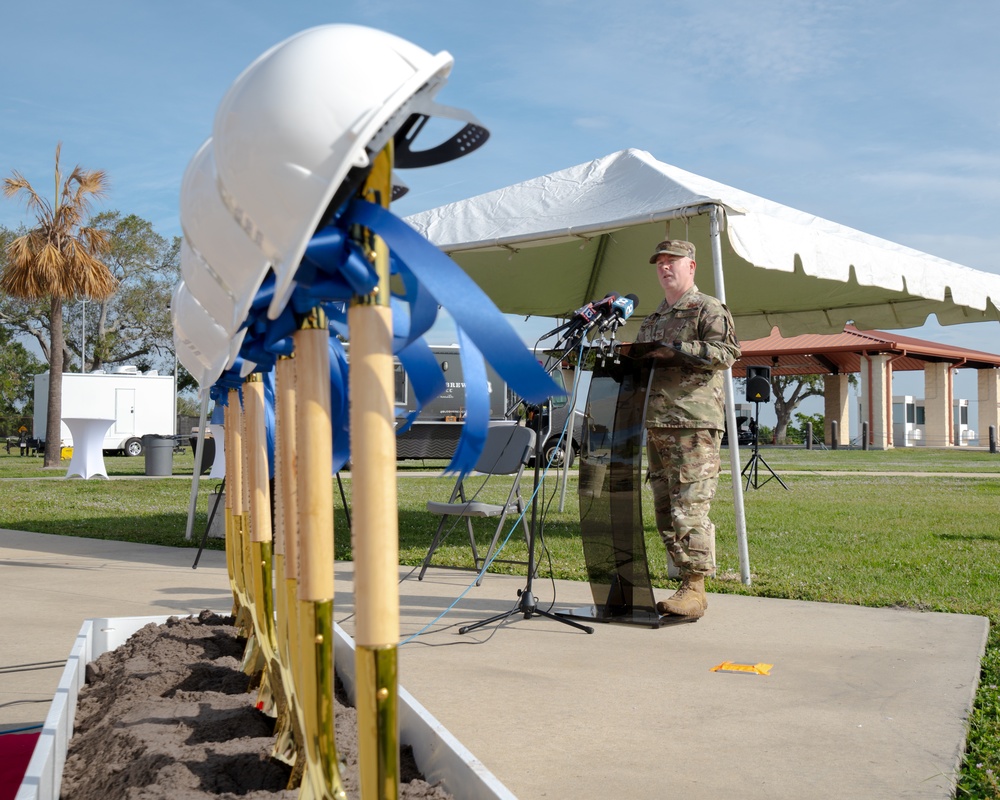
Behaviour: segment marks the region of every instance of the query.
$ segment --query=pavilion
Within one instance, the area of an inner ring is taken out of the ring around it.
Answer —
[[[847,445],[849,440],[848,390],[850,374],[859,374],[861,387],[861,423],[868,423],[868,446],[875,450],[894,447],[892,375],[897,371],[924,370],[924,430],[921,443],[927,446],[948,447],[958,445],[954,417],[954,372],[959,368],[977,370],[979,443],[984,444],[990,428],[1000,431],[1000,355],[944,345],[876,330],[859,330],[848,323],[842,333],[827,335],[805,334],[783,339],[775,328],[768,337],[742,342],[742,356],[733,367],[733,377],[745,377],[747,366],[770,367],[772,375],[824,375],[824,442],[833,447],[832,429],[834,420],[838,423],[838,445]]]

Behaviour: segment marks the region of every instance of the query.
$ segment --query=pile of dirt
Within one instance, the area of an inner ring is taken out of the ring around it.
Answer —
[[[290,767],[271,758],[274,741],[274,720],[255,708],[256,692],[248,692],[250,679],[239,667],[245,644],[229,619],[204,611],[196,618],[171,618],[164,625],[149,624],[135,633],[125,644],[87,665],[87,684],[79,694],[74,734],[69,747],[62,785],[62,800],[106,800],[111,797],[138,800],[194,800],[205,798],[293,800],[300,791],[287,789]],[[348,797],[358,798],[356,711],[345,704],[339,686],[335,711],[337,751],[345,765],[343,776]],[[451,795],[421,779],[408,747],[401,752],[400,798],[447,800]]]

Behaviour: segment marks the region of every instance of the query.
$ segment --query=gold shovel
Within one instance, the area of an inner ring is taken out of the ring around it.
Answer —
[[[232,462],[227,456],[227,472],[231,477],[231,493],[233,497],[234,564],[243,600],[243,613],[236,623],[247,640],[241,665],[242,670],[251,677],[250,689],[259,688],[258,705],[269,709],[271,704],[268,685],[263,671],[264,665],[263,655],[258,641],[249,526],[249,491],[247,483],[247,446],[245,421],[239,391],[230,389],[227,421],[231,423]]]
[[[242,628],[241,620],[244,616],[244,600],[243,589],[238,579],[236,563],[237,544],[235,537],[235,526],[233,510],[233,488],[235,479],[231,470],[227,470],[225,498],[224,509],[225,535],[225,550],[227,571],[233,597],[233,607],[232,614],[237,628]],[[232,441],[232,433],[233,423],[230,407],[226,406],[224,410],[223,445],[227,462],[231,464],[235,456]]]
[[[294,360],[291,356],[280,356],[275,367],[275,445],[274,496],[275,506],[273,540],[274,562],[275,631],[279,668],[288,708],[288,726],[278,733],[274,749],[275,757],[293,766],[288,788],[299,788],[306,761],[304,745],[302,712],[296,691],[296,677],[294,669],[299,664],[290,643],[296,640],[297,620],[297,523],[295,481],[295,418],[296,414]]]
[[[346,797],[341,779],[335,741],[334,714],[334,644],[333,640],[334,546],[329,345],[328,321],[324,312],[317,307],[295,333],[296,445],[296,484],[298,519],[298,623],[295,655],[302,665],[296,675],[296,690],[303,714],[306,762],[299,797],[311,800],[341,800]]]
[[[273,536],[266,424],[266,406],[263,377],[260,373],[252,373],[244,383],[244,416],[245,420],[247,464],[246,483],[249,495],[250,545],[252,580],[254,598],[254,627],[264,661],[265,683],[269,688],[269,699],[272,707],[260,709],[276,717],[276,736],[278,740],[284,739],[290,727],[286,697],[282,680],[276,636],[273,567]],[[287,755],[275,751],[275,756],[285,760]]]
[[[396,481],[396,445],[394,427],[394,390],[388,249],[383,241],[363,228],[358,236],[380,280],[372,294],[354,298],[347,315],[351,342],[350,375],[350,413],[353,503],[352,533],[356,618],[356,665],[360,787],[363,800],[397,800],[399,788],[397,643],[399,639],[398,524]],[[392,141],[377,156],[360,194],[365,199],[388,208],[391,197]]]
[[[253,634],[252,616],[250,610],[250,598],[246,579],[243,536],[244,530],[242,448],[242,415],[239,392],[231,388],[225,413],[225,427],[227,470],[227,494],[226,501],[229,539],[227,543],[227,557],[238,602],[238,607],[235,614],[235,624],[241,636],[249,641]]]

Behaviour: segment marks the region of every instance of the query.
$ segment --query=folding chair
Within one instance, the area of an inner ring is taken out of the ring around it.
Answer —
[[[501,505],[467,499],[463,478],[457,481],[448,503],[429,501],[426,506],[429,512],[439,514],[442,518],[423,563],[417,579],[422,580],[436,550],[444,538],[446,525],[451,517],[464,517],[476,570],[490,561],[502,533],[505,521],[511,512],[523,514],[525,506],[520,489],[520,482],[526,463],[532,456],[535,436],[533,430],[508,422],[492,422],[489,427],[484,448],[475,468],[476,472],[488,475],[513,475],[513,480],[505,503]],[[476,546],[471,517],[498,517],[498,523],[485,557],[480,557]],[[530,536],[529,523],[521,516],[526,538]],[[517,561],[496,559],[502,563],[528,563]],[[481,575],[475,585],[481,584]]]

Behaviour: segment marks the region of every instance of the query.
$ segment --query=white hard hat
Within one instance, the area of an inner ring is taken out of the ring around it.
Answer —
[[[208,313],[198,302],[181,279],[174,288],[171,304],[174,343],[178,360],[198,382],[203,387],[212,385],[220,376],[232,358],[234,340]]]
[[[217,188],[212,143],[210,138],[199,149],[189,163],[183,178],[180,195],[181,222],[184,235],[181,252],[181,274],[190,292],[218,324],[231,336],[245,320],[255,296],[271,266],[264,255],[244,234],[222,201]]]
[[[448,76],[454,59],[446,51],[433,55],[406,40],[378,30],[352,25],[327,25],[303,31],[268,50],[239,76],[221,101],[212,130],[219,192],[242,229],[275,267],[276,289],[268,315],[275,318],[286,304],[296,272],[308,242],[331,206],[337,208],[361,183],[374,155],[395,137],[395,166],[401,168],[425,166],[446,161],[478,148],[489,134],[470,114],[435,104],[433,98]],[[458,133],[437,147],[416,151],[412,145],[428,116],[453,118],[466,123]]]

